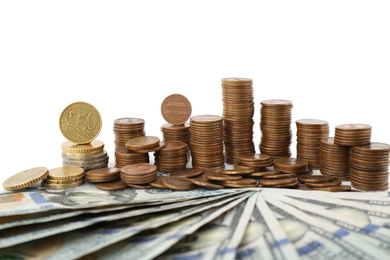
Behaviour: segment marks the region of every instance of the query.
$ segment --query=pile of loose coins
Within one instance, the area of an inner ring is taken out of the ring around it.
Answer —
[[[321,139],[320,150],[320,171],[322,175],[325,175],[342,180],[347,181],[349,180],[350,170],[350,155],[352,147],[348,146],[341,146],[334,143],[334,137],[329,137]]]
[[[311,169],[320,169],[320,154],[319,147],[320,149],[321,140],[329,136],[329,126],[327,121],[315,119],[301,119],[296,121],[297,133],[297,157],[308,161]]]
[[[75,166],[80,167],[87,171],[90,170],[107,167],[109,161],[109,157],[106,150],[104,148],[104,143],[98,140],[94,140],[88,144],[75,144],[68,141],[63,143],[61,146],[63,162],[63,166]]]
[[[260,127],[262,136],[261,137],[261,141],[259,146],[261,153],[269,155],[272,159],[282,157],[290,157],[291,153],[290,146],[292,141],[291,120],[291,112],[293,105],[291,101],[287,100],[271,99],[273,100],[265,100],[261,102],[261,120]]]
[[[389,167],[389,159],[390,145],[382,143],[376,142],[369,143],[371,144],[360,146],[354,146],[351,153],[351,173],[350,177],[351,183],[353,187],[361,190],[370,191],[383,191],[388,189],[388,185],[389,173],[388,169]]]
[[[67,166],[55,168],[50,170],[46,178],[41,181],[41,186],[50,189],[67,189],[77,187],[82,185],[85,181],[85,171],[83,168],[74,166]]]
[[[224,132],[223,134],[223,126],[222,117],[215,115],[200,115],[191,117],[190,121],[191,141],[190,143],[191,147],[192,167],[197,168],[224,169],[225,166],[223,141]]]
[[[255,152],[253,140],[253,129],[254,99],[253,94],[252,79],[246,78],[224,78],[222,81],[223,107],[224,136],[225,154],[225,162],[232,164],[236,163],[238,155],[246,154],[250,154]]]
[[[183,142],[179,141],[165,141],[166,145],[163,149],[154,153],[155,157],[155,164],[157,167],[159,172],[173,172],[173,171],[185,168],[188,162],[188,151],[187,144]]]

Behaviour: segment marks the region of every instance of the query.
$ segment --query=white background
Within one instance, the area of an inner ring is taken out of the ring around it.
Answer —
[[[222,98],[220,82],[223,77],[249,77],[253,79],[256,105],[254,139],[257,150],[260,139],[259,120],[260,100],[275,98],[289,99],[294,103],[293,120],[308,118],[323,119],[329,121],[332,137],[335,125],[347,123],[367,123],[373,126],[372,141],[390,143],[389,95],[390,77],[390,1],[313,1],[243,1],[183,1],[50,1],[0,1],[0,111],[1,161],[0,182],[19,171],[38,166],[53,168],[62,166],[61,143],[67,140],[60,133],[58,124],[60,113],[69,104],[76,101],[85,101],[94,105],[101,113],[103,126],[98,139],[103,141],[110,156],[110,163],[114,163],[114,147],[113,120],[122,117],[139,117],[145,119],[147,135],[161,136],[160,127],[164,122],[160,112],[161,101],[171,93],[182,93],[192,102],[193,115],[222,113]],[[295,155],[295,139],[291,149]]]

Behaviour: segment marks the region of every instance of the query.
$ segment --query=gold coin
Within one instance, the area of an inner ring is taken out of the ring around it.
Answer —
[[[52,169],[49,172],[48,178],[50,179],[59,180],[64,180],[77,179],[83,177],[85,172],[83,168],[75,166],[67,166],[65,167],[60,167]]]
[[[87,144],[76,144],[68,141],[63,143],[62,142],[61,148],[63,152],[72,153],[93,153],[101,151],[103,151],[104,145],[105,144],[101,141],[97,140],[93,140],[93,141]]]
[[[25,188],[30,186],[38,182],[46,177],[49,173],[48,169],[45,167],[36,167],[34,168],[28,169],[18,173],[10,177],[3,182],[3,188],[6,190],[16,190]]]
[[[192,111],[191,103],[189,101],[186,97],[180,94],[172,94],[165,98],[161,106],[161,112],[163,117],[169,124],[176,125],[181,125],[187,122],[191,115]]]
[[[45,178],[45,180],[42,181],[41,186],[46,188],[49,189],[67,189],[76,187],[80,186],[85,183],[85,180],[83,179],[80,180],[75,182],[63,184],[63,183],[60,184],[48,183]]]
[[[102,122],[101,117],[99,111],[95,107],[88,103],[84,102],[74,102],[66,107],[62,112],[60,116],[59,123],[60,128],[61,132],[66,139],[73,143],[78,144],[86,144],[91,142],[97,137],[100,132],[102,126]]]

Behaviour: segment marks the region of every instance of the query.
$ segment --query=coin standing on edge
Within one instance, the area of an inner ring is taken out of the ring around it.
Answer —
[[[161,112],[163,117],[169,124],[176,125],[181,125],[187,122],[190,117],[192,112],[192,108],[191,104],[188,99],[184,96],[180,94],[172,94],[165,98],[161,106]]]
[[[34,168],[28,169],[18,173],[10,177],[3,182],[3,188],[10,191],[15,190],[22,189],[30,186],[40,181],[45,178],[49,174],[49,170],[45,167],[36,167]]]

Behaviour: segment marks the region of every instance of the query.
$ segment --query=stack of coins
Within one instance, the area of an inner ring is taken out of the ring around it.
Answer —
[[[350,178],[352,186],[357,189],[367,191],[383,191],[388,189],[388,185],[389,173],[388,169],[389,167],[389,157],[390,145],[382,143],[377,142],[373,142],[368,145],[360,146],[354,146],[352,150],[351,157],[351,173]]]
[[[262,176],[260,180],[258,182],[259,184],[265,187],[274,188],[297,188],[299,184],[299,182],[295,177],[296,175],[292,173],[280,173],[276,174],[269,174]]]
[[[333,178],[330,176],[317,175],[307,174],[303,174],[305,175],[300,175],[298,176],[298,180],[302,183],[304,183],[308,190],[309,189],[316,190],[331,191],[335,192],[336,191],[349,191],[351,190],[351,186],[347,185],[340,185],[342,184],[341,180]]]
[[[61,146],[62,150],[63,166],[74,166],[81,167],[87,171],[90,170],[107,167],[109,161],[109,157],[104,147],[104,143],[98,140],[94,140],[90,143],[86,144],[75,144],[68,141],[63,143]]]
[[[147,153],[139,153],[133,152],[129,150],[125,147],[117,147],[115,151],[116,163],[115,167],[116,166],[117,168],[121,168],[127,165],[129,165],[139,163],[149,163],[149,154]]]
[[[190,140],[192,161],[192,166],[196,168],[205,168],[224,169],[225,165],[224,155],[223,150],[223,126],[222,117],[215,115],[201,115],[197,116],[193,116],[190,120],[191,142]]]
[[[163,140],[168,141],[180,141],[186,143],[188,147],[190,140],[190,125],[187,121],[185,124],[181,125],[164,124],[161,128],[162,133],[163,137]]]
[[[274,169],[277,171],[284,173],[303,174],[308,172],[309,170],[308,165],[308,161],[303,159],[297,158],[279,158],[274,160]]]
[[[282,100],[275,99],[271,100],[265,100],[261,102],[261,120],[260,127],[262,135],[260,145],[259,147],[262,154],[268,154],[272,159],[282,157],[290,157],[291,153],[290,146],[292,137],[291,124],[291,111],[293,106],[292,102],[287,100]]]
[[[160,140],[158,137],[152,136],[141,136],[143,137],[139,137],[131,139],[126,142],[126,148],[131,151],[137,153],[146,153],[159,151],[165,147],[165,142]]]
[[[237,157],[239,165],[241,166],[248,167],[252,167],[256,169],[260,169],[260,170],[272,165],[273,165],[269,155],[263,154],[249,154],[245,155],[240,155]]]
[[[138,163],[140,164],[135,164],[124,166],[126,167],[121,168],[121,174],[120,172],[121,180],[124,182],[129,186],[135,188],[150,188],[149,183],[153,182],[157,177],[157,168],[155,165],[147,163]]]
[[[370,143],[371,137],[371,132],[372,128],[370,125],[366,124],[342,124],[344,125],[340,125],[336,126],[335,130],[334,143],[339,145],[346,146],[351,146],[366,145]]]
[[[145,122],[143,119],[137,118],[119,118],[114,121],[114,128],[113,128],[115,136],[115,148],[124,147],[125,147],[127,141],[134,138],[142,136],[145,136],[145,132],[144,127]]]
[[[226,162],[232,164],[236,163],[238,155],[255,153],[255,150],[253,140],[253,127],[254,101],[253,94],[252,79],[246,78],[222,78],[223,102],[223,111],[224,133],[225,157]]]
[[[297,158],[306,159],[309,163],[309,167],[312,169],[319,169],[320,165],[320,154],[319,150],[322,139],[329,136],[329,126],[327,121],[315,119],[301,119],[296,121],[297,131]]]
[[[86,172],[86,176],[85,176],[87,181],[93,183],[103,183],[116,181],[120,179],[120,169],[118,168],[100,168],[102,169],[97,169]]]
[[[155,152],[155,164],[159,172],[170,172],[181,169],[185,168],[188,162],[188,151],[187,144],[183,142],[179,141],[165,141],[166,144],[165,148],[159,151]]]
[[[334,139],[335,138],[331,137],[321,139],[320,150],[320,170],[321,174],[329,176],[338,179],[348,181],[350,173],[350,155],[352,147],[346,146],[341,146],[334,143]]]
[[[48,189],[65,189],[72,188],[83,185],[85,181],[85,172],[83,168],[74,166],[67,166],[65,167],[61,167],[55,168],[50,170],[47,178],[43,179],[41,185]]]

